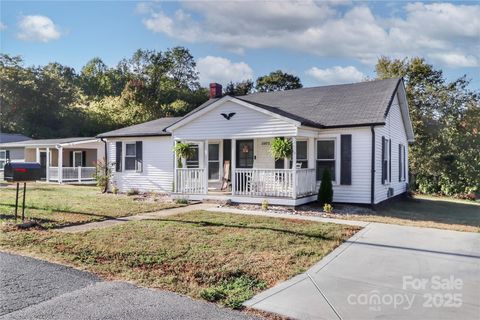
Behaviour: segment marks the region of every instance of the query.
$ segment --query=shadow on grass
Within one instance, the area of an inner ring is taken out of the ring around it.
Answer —
[[[476,227],[480,227],[480,205],[472,203],[473,204],[441,200],[412,198],[407,198],[398,200],[388,204],[382,205],[376,209],[377,215],[381,216],[419,221],[426,221],[449,224],[456,224]]]
[[[300,236],[324,240],[339,240],[335,237],[329,237],[311,232],[293,231],[291,230],[278,228],[261,226],[251,226],[240,224],[225,223],[205,221],[178,220],[163,219],[145,219],[142,221],[154,221],[174,223],[195,225],[199,227],[222,227],[244,229],[257,230],[261,230],[277,232],[291,235]]]

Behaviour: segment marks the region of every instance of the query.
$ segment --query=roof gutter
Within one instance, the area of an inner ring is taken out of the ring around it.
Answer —
[[[371,150],[371,183],[370,202],[371,206],[374,207],[375,193],[375,142],[375,125],[371,125],[371,129],[372,137],[371,141],[372,145]]]

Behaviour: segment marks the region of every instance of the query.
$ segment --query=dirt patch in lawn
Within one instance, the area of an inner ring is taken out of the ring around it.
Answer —
[[[306,270],[344,241],[353,235],[360,228],[349,226],[295,220],[202,211],[196,211],[160,219],[131,222],[110,228],[75,234],[66,234],[53,231],[39,231],[7,232],[0,235],[0,249],[30,254],[95,272],[105,278],[132,281],[143,286],[165,289],[214,302],[233,308],[241,308],[241,303],[259,292]]]

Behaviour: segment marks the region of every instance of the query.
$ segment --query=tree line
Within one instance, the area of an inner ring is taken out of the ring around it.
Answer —
[[[186,48],[176,47],[164,51],[138,50],[129,58],[122,59],[115,67],[109,67],[99,58],[92,59],[77,73],[73,68],[57,63],[50,63],[44,66],[26,66],[21,57],[2,54],[0,58],[0,132],[14,132],[37,138],[51,138],[75,136],[93,136],[99,133],[167,116],[182,116],[208,99],[208,90],[200,85],[194,57]],[[469,80],[464,76],[448,82],[441,71],[421,58],[401,59],[390,59],[382,56],[375,66],[376,78],[404,77],[416,142],[409,146],[412,189],[425,193],[440,193],[450,195],[465,195],[480,192],[480,119],[479,92],[468,88]],[[243,95],[255,92],[268,92],[301,88],[301,80],[296,76],[277,70],[253,80],[249,79],[239,82],[230,82],[223,88],[225,95]]]

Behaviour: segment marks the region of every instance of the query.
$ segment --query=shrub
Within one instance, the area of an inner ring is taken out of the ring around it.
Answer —
[[[178,204],[182,204],[186,205],[188,204],[188,200],[184,198],[178,198],[180,199],[175,199],[175,203]]]
[[[333,200],[333,190],[330,172],[326,167],[323,173],[321,183],[318,194],[318,201],[322,206],[325,204],[331,204]]]
[[[331,213],[333,210],[333,206],[331,204],[325,203],[323,207],[323,211],[327,213]]]
[[[101,191],[104,193],[106,192],[111,181],[112,173],[111,168],[111,164],[105,161],[98,161],[96,164],[96,170],[94,174],[94,178],[96,181],[97,186],[100,187]]]
[[[140,193],[138,189],[131,189],[127,191],[127,195],[129,196],[138,195]]]
[[[267,199],[264,199],[262,202],[261,207],[262,211],[267,211],[269,206],[269,203]]]

